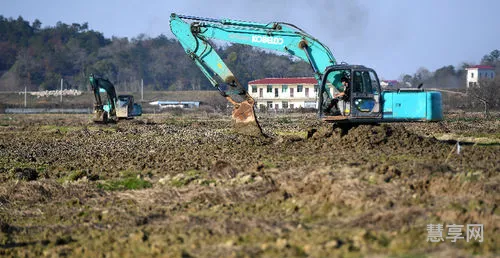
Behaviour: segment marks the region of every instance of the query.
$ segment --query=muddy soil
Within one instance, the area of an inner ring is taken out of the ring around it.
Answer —
[[[163,114],[105,125],[95,125],[87,115],[0,115],[0,256],[86,256],[140,257],[147,256],[179,257],[388,256],[474,256],[494,257],[499,254],[500,204],[500,144],[499,119],[449,119],[441,123],[363,125],[352,128],[346,135],[318,121],[312,115],[267,117],[261,116],[259,120],[267,137],[252,137],[236,134],[232,129],[229,117],[218,115],[183,116]],[[447,228],[443,229],[444,242],[437,243],[427,242],[427,224],[484,224],[483,242],[459,240],[455,243],[446,238]],[[443,134],[467,137],[468,141],[454,139],[438,140]],[[473,141],[478,137],[493,140],[486,144]]]

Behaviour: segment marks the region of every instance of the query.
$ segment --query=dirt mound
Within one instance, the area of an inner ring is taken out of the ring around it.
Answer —
[[[238,174],[238,170],[234,168],[231,164],[225,161],[220,161],[220,160],[216,162],[215,163],[210,170],[210,173],[211,177],[218,178],[224,178],[222,179],[229,178],[234,178]]]
[[[380,125],[356,125],[351,127],[335,128],[324,126],[320,128],[313,128],[308,131],[308,138],[316,140],[321,139],[328,139],[328,141],[347,146],[367,148],[372,148],[383,145],[393,146],[395,148],[411,148],[417,146],[423,146],[428,147],[437,144],[439,141],[432,137],[424,137],[407,130],[403,125],[391,124],[393,125],[384,124]]]
[[[33,181],[38,179],[39,175],[37,171],[35,169],[29,168],[15,168],[13,172],[14,178],[21,180],[29,181]]]
[[[353,128],[343,137],[342,141],[350,143],[353,143],[365,145],[370,145],[395,144],[409,146],[417,144],[429,145],[434,144],[438,141],[432,138],[425,138],[407,130],[403,126],[397,125],[390,125],[384,124],[382,125],[360,125]]]

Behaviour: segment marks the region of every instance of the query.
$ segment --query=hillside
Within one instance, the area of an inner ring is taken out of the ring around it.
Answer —
[[[90,30],[87,24],[67,24],[59,22],[54,26],[42,27],[39,19],[30,24],[21,17],[14,19],[0,16],[0,90],[20,90],[27,86],[29,90],[52,90],[58,88],[61,77],[66,83],[66,88],[85,89],[88,75],[92,73],[108,78],[119,88],[128,91],[137,90],[142,79],[146,89],[153,90],[202,90],[213,89],[209,82],[187,56],[178,41],[162,35],[152,38],[140,35],[136,38],[105,38],[101,32]],[[237,76],[240,82],[244,85],[251,79],[268,77],[309,76],[313,73],[307,63],[293,60],[289,57],[261,51],[248,46],[236,45],[221,46],[218,51],[227,64]]]

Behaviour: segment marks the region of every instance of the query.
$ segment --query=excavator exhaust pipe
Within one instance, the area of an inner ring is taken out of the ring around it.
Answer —
[[[232,119],[233,123],[233,127],[236,132],[243,135],[259,137],[264,136],[261,128],[256,118],[254,107],[255,102],[253,98],[249,97],[247,99],[239,103],[233,103]]]

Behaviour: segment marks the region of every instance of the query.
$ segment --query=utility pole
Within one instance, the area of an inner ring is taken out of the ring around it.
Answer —
[[[143,80],[141,77],[141,101],[145,100],[143,98]]]
[[[61,78],[61,86],[60,99],[61,104],[62,102],[63,88],[63,78]]]
[[[24,106],[26,109],[27,105],[27,88],[25,85],[24,98]]]

